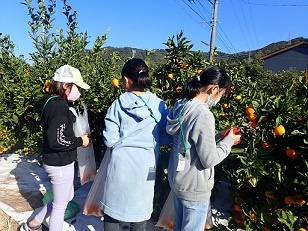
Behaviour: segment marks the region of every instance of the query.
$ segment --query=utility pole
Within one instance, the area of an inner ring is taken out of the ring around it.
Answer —
[[[217,18],[218,4],[218,0],[214,0],[214,5],[213,3],[214,7],[213,14],[212,24],[211,37],[210,44],[209,61],[212,62],[213,60],[214,52],[215,48],[215,44],[216,30]]]

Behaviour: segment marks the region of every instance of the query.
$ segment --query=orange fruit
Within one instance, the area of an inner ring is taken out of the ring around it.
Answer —
[[[270,193],[269,191],[265,191],[265,196],[268,198],[273,198],[271,199],[275,198],[274,194]]]
[[[258,116],[255,114],[249,114],[248,116],[248,120],[252,122],[255,122],[255,124],[258,120]]]
[[[296,195],[295,197],[294,195],[294,200],[296,204],[300,205],[304,205],[306,202],[306,201],[303,196],[304,195]]]
[[[186,70],[190,67],[187,63],[185,66],[184,64],[184,69]]]
[[[240,205],[239,204],[235,204],[234,207],[235,210],[239,212],[243,210],[242,209]]]
[[[299,231],[308,231],[304,228],[300,228]]]
[[[182,87],[178,86],[175,90],[176,93],[181,93],[182,91]]]
[[[235,89],[234,85],[233,87],[232,85],[230,88],[231,93],[233,93]]]
[[[52,83],[48,80],[46,80],[44,84],[46,86],[44,87],[50,88],[51,84]]]
[[[170,72],[167,76],[168,79],[173,79],[173,74],[171,73]]]
[[[118,88],[119,86],[119,80],[115,78],[113,78],[112,81],[113,88],[114,87]]]
[[[237,95],[235,98],[236,101],[240,101],[242,97],[240,96],[242,95]]]
[[[250,218],[254,221],[258,220],[257,219],[257,218],[256,214],[252,213],[250,216]]]
[[[252,128],[255,129],[260,125],[256,122],[253,122],[251,125]]]
[[[207,223],[206,225],[205,223],[205,227],[204,230],[210,230],[212,227],[212,225]]]
[[[270,142],[263,142],[261,146],[262,148],[267,149],[271,147],[271,146]]]
[[[299,156],[295,150],[290,148],[286,150],[286,155],[290,158],[294,159],[299,157]]]
[[[284,199],[284,201],[287,205],[294,204],[294,201],[292,197],[290,196],[286,196]]]
[[[285,129],[283,125],[280,125],[276,127],[275,126],[274,131],[275,135],[279,136],[283,136],[281,135],[285,134]]]
[[[200,69],[198,70],[197,71],[197,75],[201,75],[199,74],[203,71]]]
[[[174,224],[173,220],[169,220],[166,226],[167,228],[172,229],[174,228]]]
[[[3,148],[2,150],[3,152],[7,152],[8,150],[8,148]]]
[[[247,115],[252,114],[256,113],[255,112],[254,108],[252,107],[254,106],[248,106],[245,111]]]
[[[229,105],[225,103],[224,105],[223,103],[223,108],[228,109],[229,107]]]
[[[47,87],[45,88],[45,92],[49,93],[50,89],[51,88]]]
[[[264,227],[263,231],[270,231],[272,230],[268,227]]]

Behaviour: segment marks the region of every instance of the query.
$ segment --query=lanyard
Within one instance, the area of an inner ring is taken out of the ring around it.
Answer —
[[[180,131],[181,137],[183,144],[184,148],[184,152],[183,155],[185,156],[187,149],[188,151],[191,147],[192,146],[187,146],[186,140],[184,134],[184,132],[181,119],[183,110],[185,103],[182,103],[180,111],[178,117],[178,121],[180,125]]]
[[[152,118],[154,118],[155,122],[158,123],[159,121],[155,115],[154,114],[152,110],[148,104],[141,96],[137,95],[134,93],[135,95],[141,99],[148,109],[150,113]]]
[[[43,106],[41,111],[41,115],[40,120],[41,120],[44,110],[47,104],[51,99],[59,97],[57,96],[50,96],[52,97],[48,98]]]

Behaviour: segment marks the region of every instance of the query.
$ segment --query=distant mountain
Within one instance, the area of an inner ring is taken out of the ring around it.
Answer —
[[[230,54],[222,52],[217,52],[218,56],[215,58],[223,60],[232,60],[241,61],[251,59],[257,59],[263,56],[302,41],[308,40],[302,37],[298,37],[289,41],[282,41],[270,44],[260,49],[249,51],[241,52],[233,54]],[[165,49],[158,49],[150,51],[136,48],[128,47],[119,48],[115,47],[109,47],[111,46],[105,48],[107,52],[105,53],[108,54],[116,52],[124,59],[132,57],[137,57],[145,59],[147,53],[150,52],[150,56],[151,64],[155,65],[161,63],[167,53]],[[206,59],[208,56],[208,52],[203,52]]]

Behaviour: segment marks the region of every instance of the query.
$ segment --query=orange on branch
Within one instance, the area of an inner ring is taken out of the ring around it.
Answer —
[[[285,134],[285,129],[283,125],[280,125],[274,128],[274,132],[276,136],[283,136],[281,135]]]
[[[271,147],[271,146],[270,142],[263,142],[261,146],[262,148],[267,149]]]
[[[274,194],[270,193],[269,191],[265,191],[265,195],[267,198],[271,198],[274,199],[275,198]]]
[[[242,95],[237,95],[235,98],[236,101],[240,101],[242,97],[240,96]]]
[[[290,158],[295,159],[299,157],[299,156],[295,150],[290,148],[286,150],[286,155]]]
[[[173,74],[171,73],[170,72],[167,76],[168,79],[173,79]]]
[[[290,196],[286,196],[284,199],[284,201],[287,205],[294,204],[294,201],[292,197]]]
[[[255,110],[252,106],[248,106],[245,111],[247,115],[252,114],[256,113],[255,112]]]
[[[117,78],[113,78],[111,84],[112,82],[113,87],[114,87],[118,88],[119,86],[119,80]]]
[[[255,114],[249,114],[248,116],[248,120],[252,122],[257,122],[258,120],[258,116]]]

